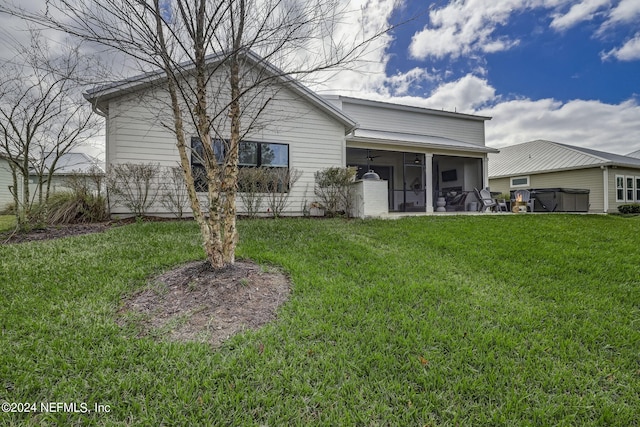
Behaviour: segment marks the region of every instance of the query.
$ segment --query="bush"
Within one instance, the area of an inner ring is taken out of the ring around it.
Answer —
[[[137,216],[143,216],[146,212],[154,203],[158,196],[158,180],[160,173],[160,168],[159,164],[147,163],[148,164],[126,163],[112,165],[109,168],[106,179],[109,198],[114,205],[119,204],[125,207]]]
[[[279,217],[287,207],[289,203],[290,192],[292,188],[301,176],[302,172],[294,168],[273,168],[265,170],[266,175],[265,180],[267,193],[266,197],[267,201],[267,205],[270,211],[275,218]]]
[[[76,190],[74,191],[55,193],[50,196],[47,205],[46,223],[53,224],[86,223],[106,221],[108,218],[106,207],[106,201],[104,197],[89,192]]]
[[[640,203],[633,203],[631,204],[626,204],[618,206],[618,211],[623,214],[640,214]]]
[[[188,204],[189,200],[184,174],[181,167],[170,167],[164,171],[162,180],[163,182],[162,193],[160,201],[163,206],[174,214],[178,218],[182,218],[184,213],[184,207]]]
[[[239,191],[237,196],[242,200],[246,213],[249,217],[256,217],[261,210],[265,195],[268,191],[268,170],[261,167],[245,167],[239,169],[238,178]]]
[[[321,204],[326,208],[327,214],[333,216],[343,214],[348,216],[351,206],[351,196],[352,188],[351,184],[354,180],[357,170],[353,167],[331,167],[315,173],[315,186],[314,193],[319,199]]]

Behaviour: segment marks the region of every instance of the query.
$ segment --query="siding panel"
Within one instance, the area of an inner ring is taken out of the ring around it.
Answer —
[[[416,112],[375,107],[370,105],[351,104],[347,101],[343,101],[343,111],[357,122],[364,129],[380,130],[394,132],[407,132],[425,135],[443,137],[457,140],[481,146],[485,146],[484,121],[434,115],[430,115],[426,112]]]
[[[303,174],[291,191],[287,214],[302,214],[305,204],[313,202],[314,172],[325,168],[344,165],[345,130],[344,126],[307,101],[301,98],[291,91],[284,89],[277,92],[260,118],[260,126],[251,132],[245,139],[259,141],[285,143],[289,144],[290,167],[302,170]],[[155,88],[154,93],[148,93],[142,102],[140,95],[128,95],[110,103],[107,139],[107,156],[110,163],[134,162],[139,163],[153,162],[165,166],[174,166],[179,162],[179,158],[174,135],[160,125],[161,118],[157,117],[159,110],[167,119],[165,112],[168,107],[164,103],[165,96]],[[172,214],[158,202],[148,214],[159,215],[170,215]],[[112,214],[128,214],[124,208],[116,207],[112,210]],[[242,203],[238,202],[238,209],[242,213]],[[221,130],[227,124],[221,122]],[[266,202],[262,211],[266,214]],[[148,99],[154,100],[150,105]]]

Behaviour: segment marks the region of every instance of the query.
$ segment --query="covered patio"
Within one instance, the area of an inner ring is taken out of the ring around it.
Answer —
[[[407,147],[408,151],[398,151],[390,149],[347,147],[346,152],[346,165],[357,168],[357,179],[362,179],[363,175],[371,170],[387,183],[388,203],[388,212],[400,213],[405,212],[454,212],[477,211],[479,207],[474,192],[474,188],[483,188],[487,182],[485,165],[486,155],[478,154],[458,155],[425,151]]]

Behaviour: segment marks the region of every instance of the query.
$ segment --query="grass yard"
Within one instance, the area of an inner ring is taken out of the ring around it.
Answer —
[[[278,320],[258,331],[239,334],[214,353],[206,344],[161,342],[138,337],[136,329],[120,329],[114,320],[121,298],[145,286],[145,278],[183,262],[202,258],[196,226],[185,222],[132,224],[97,234],[52,241],[0,246],[0,401],[22,403],[61,402],[103,407],[103,413],[0,413],[0,425],[248,425],[549,426],[640,426],[640,217],[564,215],[489,215],[485,216],[426,217],[389,221],[306,220],[302,219],[241,221],[239,256],[283,267],[294,283],[291,298],[280,310]]]
[[[0,232],[3,232],[8,231],[14,228],[15,226],[15,216],[11,215],[0,215]]]

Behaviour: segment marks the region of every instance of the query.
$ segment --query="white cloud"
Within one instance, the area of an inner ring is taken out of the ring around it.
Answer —
[[[405,73],[400,72],[387,78],[386,80],[387,84],[390,88],[392,93],[399,96],[405,95],[411,89],[416,89],[422,81],[433,79],[425,69],[423,68],[416,67]]]
[[[370,92],[382,89],[387,81],[386,68],[389,58],[387,51],[393,41],[393,37],[389,34],[384,34],[367,44],[366,49],[359,58],[346,69],[329,73],[315,73],[302,81],[318,92],[336,92],[344,94],[355,94],[361,91]],[[375,32],[388,26],[392,15],[395,9],[401,6],[401,0],[350,0],[345,13],[334,29],[332,38],[334,42],[340,41],[347,46],[352,46],[354,43],[374,36]],[[307,56],[314,56],[319,51],[308,50]],[[397,76],[394,82],[401,87],[400,81],[403,77]]]
[[[526,98],[498,103],[490,108],[478,110],[477,114],[488,115],[494,118],[486,124],[486,140],[488,145],[499,147],[539,139],[544,139],[621,154],[640,149],[640,106],[633,99],[617,104],[608,104],[597,101],[574,100],[565,103],[552,99],[531,100]]]
[[[612,57],[617,59],[620,61],[629,61],[640,60],[640,32],[630,39],[622,46],[618,48],[613,49],[601,55],[603,60],[609,59]]]
[[[585,0],[572,6],[566,14],[555,14],[553,20],[550,25],[553,29],[561,31],[566,30],[584,21],[593,19],[597,11],[609,5],[611,0]]]
[[[480,1],[453,2],[440,9],[432,10],[429,15],[431,24],[413,36],[409,51],[414,58],[423,59],[432,56],[440,58],[449,55],[456,57],[475,51],[493,52],[508,49],[519,42],[505,38],[495,40],[492,36],[498,25],[505,24],[515,7],[521,6],[524,0],[495,1],[479,0]]]
[[[617,6],[612,9],[606,21],[601,28],[605,29],[612,25],[622,23],[628,23],[633,22],[640,17],[640,2],[637,0],[621,0]]]
[[[434,90],[433,92],[425,102],[425,106],[438,109],[442,109],[461,112],[471,112],[485,104],[496,99],[495,89],[489,85],[487,81],[471,74],[467,75],[456,81],[443,84]]]

